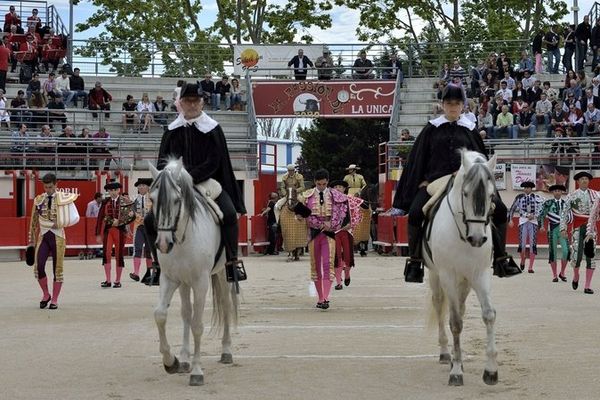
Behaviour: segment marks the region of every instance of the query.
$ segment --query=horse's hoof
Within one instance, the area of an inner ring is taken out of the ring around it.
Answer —
[[[190,375],[190,380],[189,385],[192,386],[202,386],[204,383],[204,376],[202,375]]]
[[[232,354],[228,353],[222,353],[221,357],[219,362],[225,364],[231,364],[233,363],[233,359]]]
[[[172,365],[170,366],[164,365],[165,371],[170,374],[174,374],[178,372],[180,367],[179,361],[178,361],[177,357],[174,357],[174,361]]]
[[[449,381],[448,382],[449,386],[463,386],[463,375],[452,375],[452,373],[449,377]]]
[[[183,362],[179,363],[178,373],[190,373],[192,369],[191,366],[192,365],[188,362]]]
[[[451,360],[451,357],[449,353],[441,353],[439,357],[439,363],[442,364],[450,364]]]
[[[483,376],[483,380],[485,384],[489,385],[493,385],[497,384],[498,380],[498,371],[492,372],[485,370],[484,371]]]

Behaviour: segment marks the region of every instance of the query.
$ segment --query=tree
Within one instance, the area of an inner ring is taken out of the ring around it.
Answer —
[[[389,119],[316,119],[310,127],[299,130],[299,136],[303,143],[302,148],[302,157],[297,160],[298,165],[303,165],[302,170],[306,180],[312,179],[312,173],[320,168],[326,168],[330,174],[330,179],[341,179],[346,173],[346,167],[353,163],[361,166],[361,171],[368,183],[378,183],[378,145],[389,140]]]
[[[291,42],[302,32],[313,26],[325,29],[331,26],[331,18],[328,12],[332,6],[329,0],[305,0],[289,1],[283,4],[267,4],[266,0],[241,0],[233,1],[217,0],[218,13],[216,21],[206,30],[200,24],[206,17],[200,0],[131,0],[125,1],[103,0],[87,0],[99,9],[83,23],[77,24],[76,31],[81,32],[93,27],[105,26],[107,30],[91,40],[89,45],[75,51],[85,57],[101,57],[103,65],[112,65],[113,71],[120,75],[141,75],[153,67],[152,60],[156,60],[165,76],[187,76],[196,77],[207,72],[222,73],[224,61],[233,62],[231,44],[245,42],[260,43],[266,40],[274,43]],[[313,38],[305,33],[300,40],[310,42]]]

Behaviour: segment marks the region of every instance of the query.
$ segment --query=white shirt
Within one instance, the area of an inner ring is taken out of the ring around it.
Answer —
[[[211,118],[206,113],[202,112],[200,116],[192,120],[186,120],[181,112],[178,116],[168,127],[169,130],[173,130],[183,126],[195,125],[197,129],[201,132],[206,133],[210,131],[215,128],[218,124],[218,122]]]
[[[86,217],[97,217],[100,209],[100,204],[95,200],[91,200],[87,205],[86,213]]]
[[[60,76],[55,79],[56,83],[56,89],[60,90],[61,91],[70,91],[70,81],[68,77],[66,78],[62,78],[64,77]]]

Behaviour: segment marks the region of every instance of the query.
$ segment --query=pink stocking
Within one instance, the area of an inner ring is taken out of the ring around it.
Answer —
[[[334,269],[335,270],[335,274],[336,284],[341,285],[342,279],[342,268],[341,266]]]
[[[587,268],[586,271],[585,285],[585,289],[590,289],[591,282],[594,271],[594,269]]]
[[[536,255],[533,251],[530,252],[529,263],[529,270],[532,271],[533,271],[533,267]]]
[[[552,261],[551,263],[550,261],[550,265],[552,272],[553,278],[557,278],[557,266],[556,261]]]
[[[350,277],[350,273],[351,267],[348,265],[344,264],[344,275],[345,279],[349,279]]]
[[[322,280],[320,279],[318,279],[314,281],[314,283],[318,296],[318,302],[321,303],[324,301],[323,293]]]
[[[106,282],[111,282],[111,263],[109,262],[105,264],[104,263],[104,268],[105,272]]]
[[[565,276],[565,273],[568,262],[568,260],[561,260],[561,270],[560,274],[561,276]]]
[[[51,304],[58,304],[58,298],[60,294],[62,286],[62,282],[54,282],[53,284],[53,288],[52,299]]]
[[[141,258],[139,257],[134,257],[133,260],[134,273],[135,275],[139,275],[140,266],[141,262]]]
[[[328,300],[332,284],[331,280],[329,279],[330,278],[323,280],[323,300]]]
[[[115,283],[120,283],[122,272],[124,268],[122,267],[117,266],[116,269],[116,276]]]
[[[146,266],[148,269],[152,267],[152,260],[153,259],[149,258],[144,259],[146,260]]]
[[[47,277],[43,277],[45,278],[38,279],[38,283],[43,292],[43,296],[42,300],[44,301],[48,299],[50,296],[48,289],[48,286]]]

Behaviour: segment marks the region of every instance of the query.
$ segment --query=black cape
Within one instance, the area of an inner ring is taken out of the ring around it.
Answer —
[[[183,158],[183,165],[193,178],[194,185],[212,177],[221,184],[224,191],[228,193],[237,212],[241,214],[246,214],[246,210],[242,196],[234,174],[224,134],[220,125],[205,133],[198,130],[194,124],[190,126],[182,126],[164,133],[162,138],[158,156],[157,169],[162,170],[166,165],[169,157]]]
[[[475,129],[471,130],[455,123],[444,123],[437,127],[428,122],[416,139],[410,153],[406,164],[397,187],[393,203],[393,207],[408,211],[412,201],[419,189],[419,185],[424,181],[431,182],[440,177],[453,173],[461,167],[461,159],[459,149],[464,148],[486,154],[485,144]]]

